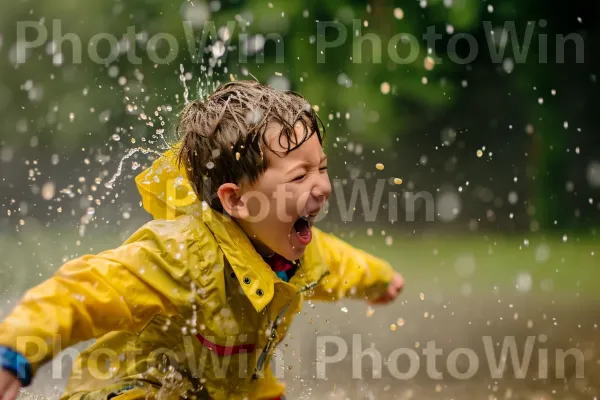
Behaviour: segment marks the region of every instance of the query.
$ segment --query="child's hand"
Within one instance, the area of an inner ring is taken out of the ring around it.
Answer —
[[[382,296],[375,300],[370,302],[373,304],[385,304],[389,303],[395,299],[402,291],[404,287],[404,279],[401,274],[396,272],[394,275],[392,280],[388,286],[386,292]]]
[[[15,400],[19,394],[21,388],[21,384],[17,377],[10,372],[6,370],[0,369],[0,400]]]

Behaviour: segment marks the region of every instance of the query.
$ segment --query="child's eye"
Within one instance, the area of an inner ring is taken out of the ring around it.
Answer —
[[[307,174],[303,174],[301,175],[296,177],[291,181],[299,181],[303,179],[306,175]]]
[[[328,169],[328,167],[327,166],[323,166],[322,168],[321,166],[319,170],[322,171],[327,171]]]

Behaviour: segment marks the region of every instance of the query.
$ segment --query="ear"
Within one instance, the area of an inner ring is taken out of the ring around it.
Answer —
[[[217,191],[217,194],[224,210],[227,214],[235,218],[242,219],[248,218],[249,214],[247,207],[241,196],[241,190],[238,185],[231,183],[226,183],[221,185]]]

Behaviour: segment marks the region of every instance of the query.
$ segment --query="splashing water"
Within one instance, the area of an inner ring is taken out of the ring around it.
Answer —
[[[189,104],[189,89],[187,85],[187,80],[184,72],[184,68],[183,64],[180,64],[180,74],[179,78],[182,83],[184,88],[184,92],[183,97],[184,95],[184,101],[186,105]]]
[[[133,148],[129,150],[126,154],[121,160],[118,167],[117,171],[108,182],[105,183],[104,186],[109,189],[112,189],[115,181],[121,175],[124,162],[133,155],[141,151],[144,154],[152,153],[160,156],[163,154],[153,149],[139,147]]]

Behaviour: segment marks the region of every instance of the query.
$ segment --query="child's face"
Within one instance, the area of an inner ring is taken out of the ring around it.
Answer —
[[[301,257],[312,238],[311,228],[314,220],[331,193],[331,187],[327,171],[327,159],[317,135],[313,134],[307,141],[284,156],[273,154],[265,154],[269,161],[269,166],[259,179],[253,184],[242,184],[239,191],[239,213],[236,219],[238,223],[254,243],[260,253],[267,255],[274,252],[290,260],[295,260]],[[286,150],[279,141],[279,126],[270,126],[266,133],[269,148],[282,153]],[[296,136],[300,139],[305,135],[299,122],[295,127]]]

